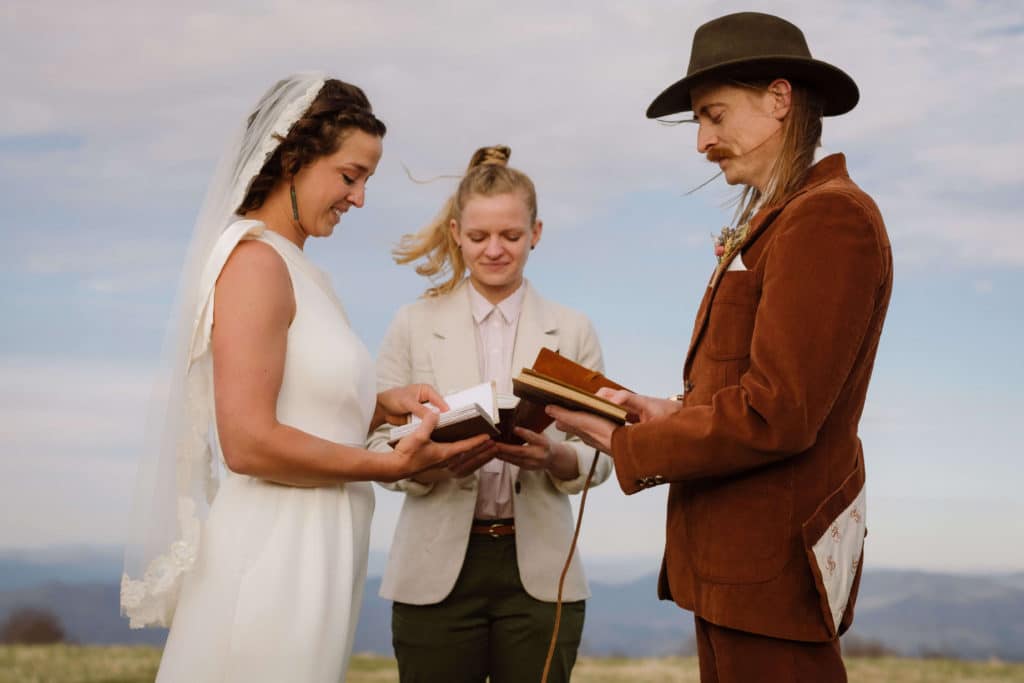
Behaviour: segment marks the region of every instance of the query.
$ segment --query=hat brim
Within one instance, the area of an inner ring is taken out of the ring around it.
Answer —
[[[770,78],[785,78],[813,88],[823,100],[823,116],[834,116],[843,114],[853,109],[859,101],[859,90],[852,78],[840,69],[825,62],[808,58],[785,56],[766,56],[721,63],[690,74],[671,85],[653,100],[646,112],[647,118],[659,118],[667,115],[692,111],[691,90],[695,85],[708,80],[731,79],[743,81]]]

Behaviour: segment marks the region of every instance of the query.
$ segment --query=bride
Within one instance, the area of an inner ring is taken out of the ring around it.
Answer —
[[[353,330],[325,274],[312,265],[302,250],[308,237],[327,237],[350,207],[363,207],[366,184],[380,160],[385,127],[358,86],[306,73],[279,82],[264,95],[223,158],[198,218],[179,293],[179,317],[169,333],[167,372],[148,431],[150,460],[140,470],[135,537],[128,546],[120,603],[132,626],[171,625],[157,681],[276,681],[331,682],[344,679],[363,588],[373,496],[369,481],[394,481],[486,446],[484,436],[450,445],[428,440],[436,418],[421,402],[447,407],[430,386],[414,385],[375,394],[373,360]],[[424,418],[422,426],[387,455],[362,449],[368,433],[385,422],[403,423],[411,412]]]

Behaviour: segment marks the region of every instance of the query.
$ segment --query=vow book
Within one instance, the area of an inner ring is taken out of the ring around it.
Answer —
[[[450,409],[440,414],[438,422],[430,438],[438,442],[453,442],[486,433],[497,441],[519,445],[525,442],[513,432],[516,426],[540,433],[555,421],[544,411],[545,405],[554,404],[573,410],[588,412],[621,424],[626,424],[628,414],[625,409],[596,395],[599,388],[625,389],[600,373],[574,362],[547,348],[542,348],[531,368],[523,368],[513,380],[513,395],[497,393],[493,382],[480,384],[444,397]],[[389,444],[393,445],[416,429],[421,420],[411,415],[409,423],[390,428]]]
[[[494,382],[487,382],[443,397],[450,408],[439,415],[439,422],[431,434],[431,440],[439,442],[454,442],[480,434],[487,434],[499,441],[503,434],[503,428],[507,426],[510,435],[513,416],[520,399],[515,396],[496,392]],[[407,424],[390,428],[389,444],[393,445],[416,429],[421,421],[419,417],[411,416]]]
[[[535,431],[541,431],[554,421],[544,413],[543,407],[549,404],[559,405],[571,410],[588,412],[620,424],[626,424],[628,413],[624,408],[596,395],[600,388],[625,389],[602,374],[572,361],[549,349],[542,348],[531,368],[524,368],[513,380],[514,394],[521,399],[517,419],[520,425]]]

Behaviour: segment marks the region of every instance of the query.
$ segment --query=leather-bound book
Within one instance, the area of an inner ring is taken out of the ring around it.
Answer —
[[[539,433],[554,421],[544,411],[545,405],[554,404],[573,410],[584,411],[603,417],[619,424],[625,424],[628,415],[625,409],[596,395],[600,388],[626,389],[599,372],[581,365],[547,348],[542,348],[531,368],[524,368],[513,380],[513,392],[521,399],[516,411],[515,424]]]

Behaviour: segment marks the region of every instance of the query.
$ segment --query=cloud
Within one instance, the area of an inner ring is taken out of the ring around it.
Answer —
[[[0,358],[0,497],[4,502],[5,513],[0,520],[0,546],[32,547],[57,543],[123,543],[135,478],[137,449],[141,440],[144,411],[151,392],[152,373],[144,368],[113,362],[93,362],[45,357]]]
[[[142,8],[130,2],[104,4],[104,10],[60,3],[17,4],[1,37],[24,57],[0,69],[18,95],[0,118],[4,135],[81,135],[86,142],[77,150],[53,150],[3,166],[21,187],[57,177],[45,190],[79,205],[125,204],[140,214],[170,206],[195,205],[223,139],[270,81],[288,71],[317,65],[364,86],[391,127],[384,164],[395,167],[377,180],[381,195],[402,204],[412,192],[397,166],[402,159],[422,175],[460,172],[474,146],[502,141],[513,144],[514,161],[530,171],[547,197],[547,216],[565,225],[585,225],[615,201],[636,191],[686,189],[705,179],[707,168],[693,152],[692,129],[665,130],[644,119],[641,112],[651,97],[683,71],[692,28],[736,3],[612,3],[596,11],[591,5],[523,3],[498,7],[459,3],[440,8],[411,3],[306,2],[299,11],[289,4],[190,3]],[[914,236],[910,261],[927,263],[950,250],[965,263],[1021,263],[1006,253],[1024,253],[1024,231],[1006,231],[996,247],[977,249],[973,233],[961,227],[978,211],[999,229],[1016,225],[1016,210],[984,208],[984,200],[964,200],[949,208],[960,220],[939,231],[928,229],[931,189],[1019,182],[1020,137],[954,140],[936,133],[941,128],[974,132],[976,109],[999,92],[1002,110],[1017,111],[1024,102],[1020,75],[999,66],[1021,46],[1021,33],[999,29],[1014,24],[1012,3],[944,6],[828,3],[810,8],[803,3],[785,2],[773,9],[801,24],[816,55],[839,64],[860,82],[863,102],[852,115],[826,123],[826,142],[868,162],[852,172],[897,219],[889,223],[895,237]],[[106,232],[107,239],[148,239]],[[915,198],[909,210],[899,206],[907,196]],[[863,49],[868,34],[875,48]]]
[[[71,359],[4,357],[0,362],[0,433],[3,451],[18,453],[30,458],[56,458],[74,463],[73,453],[109,454],[113,457],[122,457],[126,448],[136,444],[140,436],[145,404],[151,393],[154,376],[150,369],[113,362],[89,362]]]
[[[0,496],[34,521],[0,526],[0,544],[28,538],[119,541],[116,518],[126,509],[152,369],[123,362],[149,342],[156,348],[192,222],[223,142],[269,83],[288,72],[317,67],[363,86],[390,128],[367,208],[347,216],[340,235],[309,250],[332,274],[340,292],[360,293],[373,281],[375,296],[345,298],[353,320],[372,345],[397,305],[414,297],[423,283],[390,265],[386,252],[400,233],[423,225],[455,185],[449,180],[423,186],[408,182],[400,161],[420,176],[461,172],[475,146],[501,142],[513,146],[513,161],[536,180],[546,232],[529,274],[561,301],[588,311],[601,332],[610,369],[639,390],[662,395],[676,392],[692,315],[710,267],[709,236],[728,219],[731,190],[719,180],[690,198],[681,195],[707,178],[712,170],[695,152],[693,127],[662,127],[642,117],[648,101],[685,70],[693,27],[721,13],[750,8],[750,2],[464,3],[278,2],[78,3],[13,1],[1,10],[0,41],[19,59],[0,62],[0,74],[10,94],[0,112],[0,198],[7,212],[0,226],[5,303],[19,356],[0,359],[0,436],[6,457],[0,467]],[[826,147],[847,153],[852,175],[879,203],[891,232],[900,277],[935,278],[962,268],[972,301],[992,302],[1013,289],[1010,272],[1024,266],[1020,203],[1024,74],[1006,66],[1022,48],[1018,2],[859,3],[782,1],[758,8],[790,17],[804,29],[814,55],[842,67],[859,82],[863,99],[854,113],[825,122]],[[991,479],[973,476],[958,450],[971,451],[970,431],[996,434],[993,423],[1013,416],[976,415],[955,439],[941,430],[980,410],[971,400],[945,409],[924,390],[887,390],[883,384],[868,404],[864,438],[879,489],[893,497],[937,456],[951,472],[980,491]],[[613,483],[596,491],[583,542],[600,549],[602,530],[623,541],[623,552],[657,555],[664,531],[661,491],[623,502]],[[373,547],[386,547],[400,498],[381,493]],[[989,436],[988,470],[1010,483],[1005,438]],[[886,519],[898,537],[900,512],[894,506]],[[930,344],[926,329],[914,343]]]
[[[707,178],[709,168],[693,151],[693,129],[659,127],[641,116],[649,99],[684,70],[693,26],[720,13],[749,7],[749,3],[620,3],[551,5],[527,2],[508,5],[337,2],[285,3],[182,3],[148,6],[118,0],[98,8],[70,3],[9,3],[0,37],[21,59],[0,64],[0,73],[15,95],[0,113],[0,136],[79,140],[78,145],[6,150],[0,161],[0,196],[18,217],[0,228],[11,241],[2,261],[13,272],[76,274],[85,288],[121,291],[137,281],[172,286],[194,214],[223,140],[270,81],[292,70],[317,66],[363,85],[390,126],[385,155],[366,210],[355,217],[356,243],[385,249],[397,233],[421,225],[436,210],[452,182],[423,187],[409,184],[398,163],[403,160],[419,175],[460,172],[474,146],[496,142],[511,143],[514,163],[531,172],[540,189],[542,211],[552,233],[607,224],[635,238],[661,244],[681,233],[695,249],[729,216],[705,210],[724,189],[720,181],[685,202],[678,195]],[[826,122],[826,145],[848,153],[854,178],[876,197],[886,217],[901,266],[934,267],[1022,266],[1024,250],[1018,199],[1005,197],[1019,184],[1021,74],[1002,65],[1022,44],[1015,3],[819,3],[781,2],[768,7],[803,26],[814,54],[851,72],[861,86],[862,103],[851,115]],[[609,207],[654,202],[657,195],[672,220],[635,226]]]

